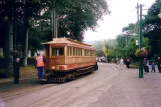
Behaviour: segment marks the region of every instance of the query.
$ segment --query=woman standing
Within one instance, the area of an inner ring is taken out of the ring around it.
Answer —
[[[124,61],[122,57],[121,56],[120,63],[120,67],[122,71],[124,65]]]

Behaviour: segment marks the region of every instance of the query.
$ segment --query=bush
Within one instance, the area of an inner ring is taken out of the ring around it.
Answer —
[[[5,67],[8,63],[8,62],[9,61],[4,58],[0,58],[0,63],[1,61],[0,66],[0,78],[7,78],[13,76],[13,72],[11,68],[12,68],[12,66],[8,67],[9,68]],[[25,74],[26,76],[29,72],[31,72],[29,71],[34,69],[33,64],[34,66],[35,62],[35,57],[30,57],[32,58],[28,58],[27,62],[28,60],[28,65],[32,65],[32,66],[28,67],[23,67],[25,68],[21,67],[21,68],[23,72],[21,72],[23,76]],[[30,70],[27,70],[29,69],[30,67]]]
[[[6,69],[0,69],[0,78],[7,78],[12,76],[13,74],[12,70],[8,68],[4,68]]]
[[[0,64],[0,68],[4,68],[7,64],[8,66],[8,60],[2,57],[0,57],[0,62],[1,62]]]

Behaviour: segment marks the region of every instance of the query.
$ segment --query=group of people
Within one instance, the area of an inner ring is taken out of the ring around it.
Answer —
[[[35,68],[37,68],[39,80],[40,79],[44,78],[43,77],[43,71],[46,60],[45,57],[40,55],[40,53],[37,53],[37,56],[35,62]],[[16,58],[14,62],[14,84],[19,84],[20,69],[20,58]]]
[[[155,64],[158,64],[157,65],[159,73],[161,73],[161,60],[159,56],[156,61],[156,63],[153,61],[151,64],[151,72],[156,72],[155,68]],[[150,66],[149,61],[147,58],[144,58],[144,64],[143,62],[144,68],[145,73],[149,73],[149,64]]]
[[[124,64],[124,62],[125,62],[127,68],[129,69],[130,67],[130,58],[128,56],[125,61],[123,61],[125,60],[121,57],[120,61],[119,59],[119,63],[122,71]]]
[[[42,79],[43,77],[43,71],[46,60],[45,57],[40,55],[40,53],[37,53],[37,55],[35,63],[35,67],[36,67],[38,71],[38,75],[39,79]],[[14,83],[17,84],[19,83],[19,79],[20,71],[19,73],[20,69],[20,58],[16,58],[16,60],[14,62]],[[120,68],[123,69],[124,63],[125,63],[127,68],[129,69],[130,65],[129,67],[130,63],[130,59],[129,57],[125,59],[127,60],[125,61],[124,60],[121,56],[121,59],[118,61],[120,65]],[[148,58],[144,58],[144,64],[143,62],[144,68],[144,70],[147,74],[149,71],[149,60],[146,59]],[[161,74],[161,60],[159,56],[156,61],[158,69],[158,70]],[[156,72],[155,67],[155,62],[152,62],[151,67],[152,68],[151,72],[154,72],[152,71]]]

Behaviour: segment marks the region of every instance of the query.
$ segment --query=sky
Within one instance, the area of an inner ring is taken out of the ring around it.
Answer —
[[[156,1],[154,0],[107,0],[108,6],[109,4],[109,10],[112,12],[110,13],[112,14],[103,16],[103,20],[98,21],[99,26],[97,27],[95,32],[90,30],[86,31],[84,34],[84,41],[94,41],[108,39],[115,39],[118,34],[121,34],[122,30],[122,28],[126,27],[130,23],[135,23],[137,20],[136,7],[137,3],[142,4],[143,4],[143,9],[147,9]],[[143,14],[145,15],[147,11],[145,10],[143,10]]]

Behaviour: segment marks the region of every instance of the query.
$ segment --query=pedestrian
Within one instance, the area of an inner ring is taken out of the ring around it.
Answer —
[[[149,73],[149,61],[147,59],[146,64],[147,73]]]
[[[20,70],[20,58],[16,58],[16,60],[14,62],[14,84],[19,84],[19,80]]]
[[[40,55],[40,53],[37,53],[37,54],[35,65],[36,69],[37,67],[38,75],[39,79],[42,79],[43,75],[43,71],[45,63],[45,57]]]
[[[122,71],[124,65],[124,61],[122,57],[121,56],[120,63],[120,67]]]
[[[153,61],[151,67],[152,67],[152,71],[150,71],[153,72],[153,71],[156,72],[155,69],[155,63]]]
[[[156,63],[157,61],[158,70],[161,74],[161,62],[160,57],[158,57]]]
[[[147,59],[145,57],[144,59],[144,63],[143,63],[145,74],[147,72],[146,63],[147,63]]]
[[[126,60],[126,65],[129,70],[130,61],[129,56]]]

